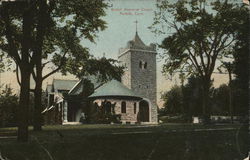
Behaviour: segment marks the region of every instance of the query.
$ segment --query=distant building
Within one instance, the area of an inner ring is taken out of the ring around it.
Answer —
[[[130,123],[157,123],[156,87],[156,46],[153,44],[148,45],[150,46],[145,45],[136,31],[134,39],[128,42],[125,48],[120,49],[118,59],[125,68],[121,83],[115,79],[105,83],[101,83],[93,76],[87,78],[91,83],[94,92],[87,98],[101,108],[105,101],[105,112],[112,112],[121,115],[121,121],[125,123],[129,122]],[[87,92],[83,83],[84,79],[78,81],[80,82],[69,80],[54,80],[51,85],[48,85],[46,90],[48,97],[48,106],[44,111],[46,123],[60,123],[58,124],[73,122],[79,122],[81,116],[85,111],[87,100],[81,95]],[[114,110],[112,111],[112,106],[114,106]]]

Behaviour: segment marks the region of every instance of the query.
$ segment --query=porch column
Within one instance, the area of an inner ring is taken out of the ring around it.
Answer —
[[[68,122],[67,117],[68,108],[68,104],[67,101],[64,101],[63,110],[63,117],[64,115],[63,120],[64,118],[63,122],[65,122],[63,123]]]

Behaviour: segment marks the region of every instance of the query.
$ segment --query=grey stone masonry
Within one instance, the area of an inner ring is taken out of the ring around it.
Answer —
[[[151,111],[151,122],[156,123],[157,123],[157,119],[156,90],[156,54],[157,54],[155,45],[153,44],[148,45],[150,46],[145,45],[140,38],[136,32],[135,38],[127,43],[127,44],[126,48],[124,48],[120,49],[120,52],[118,58],[120,62],[120,64],[124,66],[125,67],[124,71],[124,75],[122,77],[122,83],[132,90],[137,94],[141,95],[144,98],[146,98],[150,100],[152,104]]]
[[[115,104],[114,110],[115,112],[115,114],[120,114],[121,116],[121,121],[124,122],[137,122],[137,118],[139,109],[139,101],[137,100],[131,100],[117,99],[108,98],[104,99],[97,99],[93,102],[95,102],[99,104],[104,101],[108,101],[112,103],[110,104]],[[122,102],[126,102],[126,113],[122,113],[121,110],[121,104]],[[136,106],[136,110],[135,108]]]

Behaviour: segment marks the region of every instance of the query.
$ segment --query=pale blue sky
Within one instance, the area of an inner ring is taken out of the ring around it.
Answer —
[[[96,56],[102,56],[105,51],[106,57],[117,58],[119,48],[124,47],[129,40],[133,39],[136,29],[135,21],[138,20],[138,31],[139,35],[144,42],[146,44],[159,42],[163,39],[159,37],[158,38],[147,28],[153,23],[153,19],[155,7],[155,0],[137,0],[133,1],[129,0],[126,1],[115,0],[111,1],[112,7],[107,9],[107,15],[103,18],[107,23],[107,28],[103,31],[98,34],[98,38],[96,40],[96,44],[92,44],[84,41],[83,45],[89,47],[92,54]],[[129,12],[133,14],[133,15],[123,15],[120,13],[127,13]],[[132,10],[134,9],[139,9],[140,11],[124,11],[127,10]],[[113,11],[116,9],[120,9],[123,11]],[[149,9],[146,11],[141,11],[146,9]],[[136,14],[141,14],[139,15],[134,15]]]

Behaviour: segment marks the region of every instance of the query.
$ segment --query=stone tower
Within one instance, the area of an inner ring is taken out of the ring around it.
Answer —
[[[122,77],[122,83],[139,95],[150,100],[152,105],[150,110],[151,114],[151,122],[156,123],[157,123],[157,116],[156,93],[156,53],[157,55],[156,49],[156,45],[154,44],[150,44],[149,46],[145,45],[138,35],[137,30],[134,39],[127,42],[127,46],[126,47],[119,50],[119,54],[118,59],[123,66],[125,67],[124,74]]]

